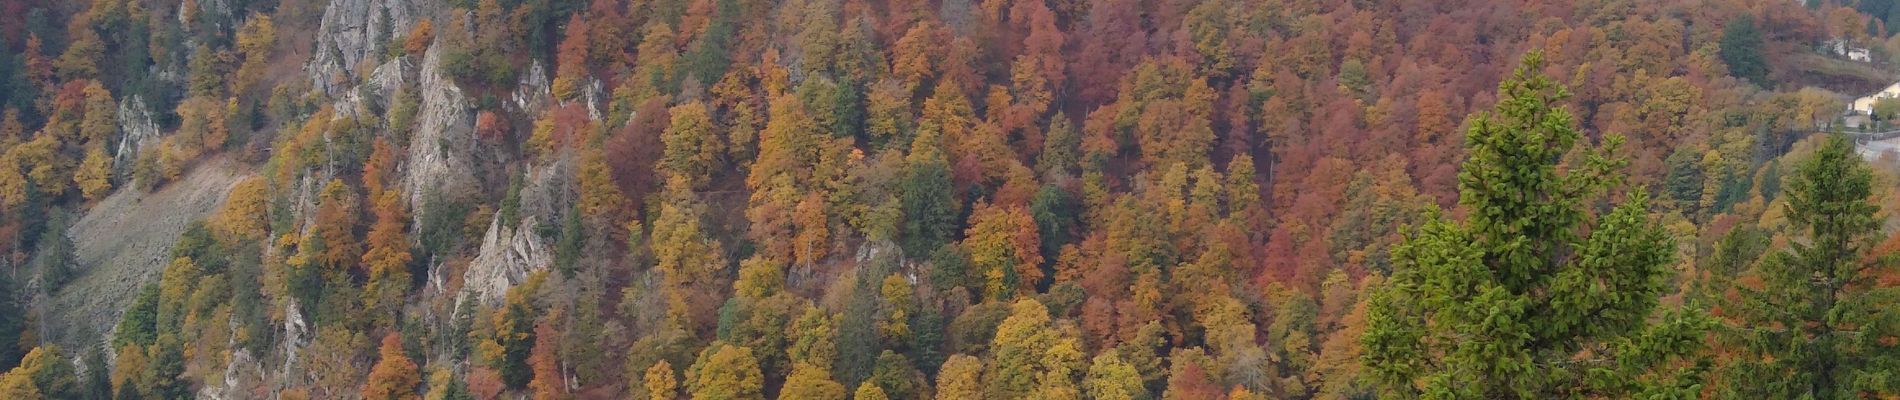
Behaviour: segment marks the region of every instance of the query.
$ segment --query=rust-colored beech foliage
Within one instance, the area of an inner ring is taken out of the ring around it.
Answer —
[[[1890,149],[1894,102],[1853,100],[1894,84],[1899,8],[1888,1],[968,0],[412,0],[406,1],[0,0],[0,285],[0,397],[29,398],[838,399],[1880,398],[1900,396],[1892,360],[1900,335],[1888,335],[1900,241],[1892,238],[1900,175]]]

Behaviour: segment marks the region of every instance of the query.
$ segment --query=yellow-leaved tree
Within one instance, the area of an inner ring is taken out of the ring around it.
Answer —
[[[845,400],[844,386],[832,379],[829,371],[824,367],[801,362],[794,365],[790,374],[786,379],[783,388],[778,396],[779,400]]]
[[[688,390],[693,400],[756,400],[763,399],[763,377],[757,360],[750,349],[720,342],[716,342],[701,352],[697,360],[687,374]]]
[[[935,400],[954,400],[983,398],[984,394],[982,379],[983,361],[971,356],[959,354],[950,357],[941,368],[938,376]]]
[[[111,190],[111,158],[105,153],[103,144],[88,146],[85,156],[73,178],[74,182],[86,199],[95,201],[103,198]]]
[[[659,360],[644,372],[643,382],[647,391],[649,400],[672,400],[677,398],[677,391],[678,382],[673,368],[667,360]]]
[[[239,181],[233,188],[224,205],[212,219],[210,226],[216,233],[242,241],[263,238],[267,229],[267,219],[269,195],[267,184],[262,177],[253,176]]]
[[[1033,291],[1035,284],[1042,279],[1043,274],[1039,267],[1043,259],[1040,253],[1040,238],[1036,224],[1026,211],[1017,207],[1002,207],[979,203],[973,211],[963,244],[970,255],[971,263],[985,278],[985,295],[993,299],[1006,300],[1017,294]]]

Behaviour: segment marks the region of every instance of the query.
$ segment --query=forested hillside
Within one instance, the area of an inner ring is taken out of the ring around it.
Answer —
[[[1900,155],[1879,153],[1900,100],[1851,106],[1900,77],[1900,1],[1873,0],[0,0],[0,367],[0,399],[1414,399],[1831,399],[1900,397]]]

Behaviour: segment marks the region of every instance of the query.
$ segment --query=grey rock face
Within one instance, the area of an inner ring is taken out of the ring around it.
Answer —
[[[570,183],[572,160],[567,157],[558,158],[547,165],[529,167],[524,177],[526,183],[520,192],[519,221],[503,221],[499,214],[494,217],[475,258],[464,273],[463,289],[469,296],[486,304],[497,304],[502,301],[507,290],[520,283],[532,272],[547,268],[552,263],[552,249],[547,240],[536,233],[542,221],[558,221],[555,210],[569,208],[571,200]],[[513,229],[506,226],[502,222],[516,222]]]
[[[282,326],[284,338],[282,342],[284,357],[279,376],[288,374],[299,361],[299,351],[309,344],[312,336],[311,328],[305,319],[297,302],[293,299],[285,305],[285,317]]]
[[[408,155],[408,169],[403,183],[415,215],[423,215],[426,205],[422,203],[432,189],[449,197],[474,192],[477,182],[473,170],[476,141],[473,130],[474,121],[471,102],[463,92],[441,70],[440,45],[431,47],[420,66],[417,88],[420,92],[421,101]]]
[[[547,268],[551,262],[550,247],[534,234],[539,222],[533,217],[526,218],[513,228],[503,225],[499,215],[492,220],[484,239],[477,258],[471,262],[465,273],[463,290],[469,294],[461,299],[473,299],[489,304],[501,304],[507,290],[526,279],[528,275],[534,271]]]
[[[375,57],[390,40],[390,36],[399,35],[413,27],[422,11],[413,0],[331,0],[326,8],[317,33],[317,46],[306,69],[315,89],[332,96],[345,89],[346,79],[352,79],[356,66]]]
[[[522,77],[518,87],[512,97],[513,105],[525,115],[538,115],[548,106],[552,103],[551,85],[545,69],[540,61],[536,60]]]
[[[571,190],[573,186],[574,168],[578,161],[571,152],[564,152],[543,165],[531,166],[524,177],[524,184],[520,194],[520,217],[525,218],[533,218],[551,223],[558,223],[561,216],[558,211],[571,208],[576,194]]]
[[[404,85],[407,74],[414,66],[404,58],[395,58],[376,68],[364,83],[351,90],[344,93],[332,104],[337,119],[356,117],[360,113],[375,113],[370,108],[380,109],[385,113],[392,106],[396,91]]]
[[[121,100],[117,115],[117,122],[120,127],[121,136],[114,152],[114,165],[121,167],[127,166],[136,159],[140,149],[161,137],[160,129],[153,120],[152,114],[141,97],[133,94]]]
[[[606,103],[607,92],[602,81],[590,77],[588,85],[583,88],[582,98],[588,108],[590,121],[601,121],[603,118],[603,113],[600,105]]]

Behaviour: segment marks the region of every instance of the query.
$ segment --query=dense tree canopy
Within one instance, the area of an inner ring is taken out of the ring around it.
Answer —
[[[1891,85],[1900,44],[1887,27],[1900,10],[1888,1],[1740,1],[952,0],[412,0],[406,1],[0,0],[0,222],[0,398],[875,399],[1870,398],[1896,395],[1894,348],[1896,159],[1862,133],[1890,123],[1900,102],[1874,101],[1866,117],[1842,113],[1848,99]]]

